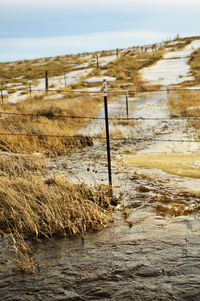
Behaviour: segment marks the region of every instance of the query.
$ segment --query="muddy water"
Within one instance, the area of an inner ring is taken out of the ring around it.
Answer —
[[[120,193],[124,209],[116,208],[114,215],[114,223],[100,232],[87,234],[84,239],[53,239],[49,241],[41,241],[31,247],[34,252],[34,259],[38,264],[38,272],[34,275],[25,275],[16,273],[11,262],[7,260],[10,251],[9,244],[6,238],[0,238],[0,300],[122,300],[200,300],[200,238],[199,199],[183,191],[186,183],[176,177],[159,172],[146,171],[130,166],[123,165],[119,159],[124,153],[155,151],[159,146],[162,150],[165,145],[146,141],[139,143],[119,141],[111,141],[114,191]],[[95,140],[93,146],[71,153],[66,157],[49,162],[50,173],[59,172],[72,181],[79,183],[84,181],[91,185],[98,183],[107,183],[107,174],[105,144],[102,140]],[[136,117],[155,112],[156,116],[167,116],[165,94],[153,94],[148,97],[141,95],[132,100],[133,105],[130,111]],[[138,123],[134,129],[122,125],[124,133],[136,137],[148,137],[153,135],[154,131],[163,128],[157,133],[158,137],[173,135],[176,130],[177,135],[186,135],[183,127],[176,124],[163,126],[162,121],[155,121],[146,125],[144,121]],[[110,110],[112,114],[123,114],[123,99],[118,99],[112,106]],[[180,216],[178,205],[189,206],[192,202],[195,206],[195,210]],[[100,122],[99,126],[93,127],[95,133],[101,133],[103,126]],[[173,215],[168,206],[175,204]]]

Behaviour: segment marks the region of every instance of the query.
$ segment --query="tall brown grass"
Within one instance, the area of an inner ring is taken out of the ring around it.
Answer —
[[[7,104],[0,107],[1,111],[18,113],[21,114],[32,114],[35,116],[11,115],[6,115],[2,114],[0,121],[0,149],[7,151],[18,153],[26,153],[41,152],[50,155],[62,155],[68,152],[71,148],[92,145],[92,140],[88,137],[70,137],[73,136],[77,136],[79,129],[86,126],[90,119],[78,118],[76,117],[92,117],[97,115],[99,106],[103,99],[101,97],[85,95],[79,96],[68,96],[68,94],[62,98],[64,99],[51,100],[53,99],[43,101],[42,97],[37,97],[30,100],[23,101],[15,105]],[[13,136],[8,134],[27,134],[27,136]],[[64,137],[57,137],[54,136],[62,136]],[[2,133],[8,135],[1,135]],[[54,137],[49,137],[53,135]]]
[[[189,128],[193,128],[195,132],[197,138],[199,139],[200,135],[199,128],[200,130],[200,120],[197,119],[200,117],[200,91],[198,90],[189,91],[191,90],[186,90],[184,91],[177,92],[175,93],[169,94],[168,99],[168,104],[169,112],[170,110],[172,116],[188,117],[188,119],[187,123]],[[190,119],[189,117],[194,117],[194,118]],[[198,117],[196,120],[195,119],[195,117]]]
[[[43,157],[37,156],[24,155],[2,154],[0,157],[0,174],[1,178],[0,185],[0,231],[1,235],[8,235],[11,239],[16,256],[16,261],[18,268],[22,271],[34,272],[35,266],[29,244],[30,239],[38,240],[40,238],[50,238],[53,236],[79,236],[83,237],[88,231],[95,231],[100,229],[112,221],[113,198],[110,192],[110,187],[103,185],[91,188],[83,184],[77,185],[71,184],[65,180],[65,178],[60,176],[48,177],[48,171]]]
[[[73,185],[66,182],[64,178],[56,178],[44,180],[38,177],[33,176],[28,178],[9,179],[8,177],[2,177],[0,185],[0,206],[1,210],[0,225],[0,229],[5,233],[13,233],[18,232],[27,237],[36,239],[40,237],[51,237],[54,235],[64,236],[69,235],[71,236],[80,234],[83,235],[90,230],[97,230],[106,224],[112,218],[104,208],[110,208],[109,190],[98,188],[98,192],[89,188],[85,185]]]
[[[199,96],[200,94],[200,90],[191,90],[193,91],[187,90],[183,90],[185,91],[179,91],[174,93],[170,93],[168,96],[168,107],[171,113],[176,115],[185,117],[198,116],[199,114],[200,104],[200,100]]]

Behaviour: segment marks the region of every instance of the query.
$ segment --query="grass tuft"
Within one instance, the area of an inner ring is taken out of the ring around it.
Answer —
[[[113,201],[110,192],[110,187],[102,186],[91,188],[83,184],[77,185],[70,184],[62,177],[57,177],[44,179],[40,176],[26,174],[26,177],[10,177],[5,175],[1,177],[0,188],[0,230],[2,235],[9,235],[11,240],[16,257],[15,261],[18,269],[22,272],[35,272],[36,265],[35,265],[32,252],[29,246],[29,240],[37,240],[43,238],[50,238],[54,236],[58,236],[62,237],[69,236],[78,236],[82,237],[89,231],[96,231],[104,227],[112,221]],[[7,170],[7,175],[11,172]]]

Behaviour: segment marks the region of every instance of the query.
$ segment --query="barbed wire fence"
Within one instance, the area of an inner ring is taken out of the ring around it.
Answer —
[[[100,120],[105,122],[106,133],[105,137],[100,135],[86,135],[88,136],[80,135],[57,135],[49,134],[33,133],[35,134],[14,132],[8,133],[4,132],[0,132],[0,136],[13,136],[36,137],[68,138],[79,139],[97,139],[101,140],[106,141],[107,154],[108,168],[108,173],[109,185],[112,186],[111,150],[110,146],[110,142],[112,141],[131,142],[135,143],[144,142],[159,142],[196,143],[200,143],[200,140],[196,139],[166,139],[151,137],[135,138],[132,136],[120,137],[122,136],[110,136],[109,127],[109,121],[154,121],[171,122],[181,120],[200,120],[200,116],[174,116],[162,118],[163,117],[145,117],[141,116],[137,117],[133,117],[129,116],[129,108],[128,108],[130,100],[129,101],[129,96],[136,95],[136,93],[157,93],[164,92],[169,93],[173,92],[194,91],[199,92],[200,88],[171,88],[163,89],[163,88],[155,90],[155,89],[143,91],[133,90],[116,90],[116,91],[108,89],[105,80],[103,91],[93,91],[73,90],[53,89],[49,89],[47,84],[45,89],[32,89],[30,86],[25,89],[20,89],[17,91],[25,91],[30,94],[34,92],[54,92],[66,94],[71,93],[83,94],[98,95],[104,96],[104,109],[105,115],[104,117],[86,116],[81,116],[59,115],[47,113],[43,113],[37,114],[0,111],[0,116],[18,116],[29,117],[33,118],[44,117],[58,119],[80,119],[95,120],[99,121]],[[108,94],[115,95],[121,95],[125,96],[126,113],[126,117],[120,117],[116,116],[109,117],[108,110]],[[4,91],[6,90],[1,88],[1,96],[2,104],[4,104]],[[8,88],[7,91],[16,91],[16,89]]]

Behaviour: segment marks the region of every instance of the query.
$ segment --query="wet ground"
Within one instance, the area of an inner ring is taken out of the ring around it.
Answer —
[[[114,193],[121,196],[122,206],[115,209],[114,216],[114,223],[107,228],[97,233],[90,233],[83,239],[55,239],[38,242],[32,246],[34,261],[38,264],[37,273],[28,275],[16,272],[13,265],[9,260],[10,247],[6,238],[0,238],[0,300],[20,301],[25,300],[146,300],[200,300],[200,232],[199,199],[187,191],[189,184],[199,185],[199,179],[183,178],[166,174],[158,170],[147,170],[123,163],[123,157],[131,153],[178,151],[186,148],[186,144],[154,141],[148,139],[170,139],[180,137],[187,138],[188,134],[183,123],[177,122],[167,122],[163,120],[139,120],[134,128],[129,124],[111,125],[111,135],[120,135],[121,139],[125,137],[144,138],[142,142],[120,139],[112,139],[111,144]],[[76,183],[85,182],[91,185],[108,182],[107,173],[106,149],[104,140],[95,139],[93,147],[84,148],[61,158],[49,162],[50,173],[59,173]],[[165,93],[153,93],[149,95],[141,94],[130,100],[130,116],[141,117],[168,117]],[[116,101],[110,104],[109,111],[112,116],[125,115],[125,100],[119,96]],[[104,132],[104,123],[100,121],[89,126],[83,133],[94,135]],[[197,152],[198,148],[196,144],[187,146],[193,152]],[[99,114],[103,115],[103,108]]]
[[[134,223],[130,228],[119,214],[115,215],[115,224],[99,233],[88,234],[84,240],[72,239],[53,240],[39,243],[35,246],[36,258],[40,265],[39,271],[34,275],[15,274],[7,270],[3,264],[0,274],[0,282],[1,300],[103,300],[200,300],[199,251],[200,244],[199,239],[199,221],[197,217],[175,218],[171,219],[157,216],[150,211],[133,212],[131,217]]]

